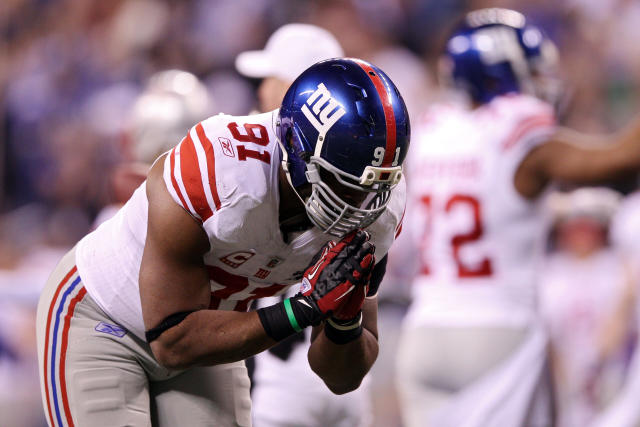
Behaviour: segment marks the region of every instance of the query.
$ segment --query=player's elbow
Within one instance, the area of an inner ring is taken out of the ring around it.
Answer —
[[[151,350],[157,361],[162,367],[171,370],[178,370],[190,368],[196,365],[196,361],[185,336],[177,330],[168,330],[151,343]]]
[[[339,373],[335,372],[327,373],[324,375],[317,371],[314,372],[320,377],[331,392],[337,395],[345,394],[353,391],[359,388],[368,370],[364,368],[360,369],[353,367],[347,372],[343,371]]]
[[[344,382],[339,384],[333,384],[325,383],[331,392],[337,395],[341,395],[357,390],[361,384],[362,379],[358,380],[353,380],[348,382]]]
[[[180,344],[176,342],[171,342],[160,338],[152,343],[151,344],[151,348],[157,362],[163,367],[169,370],[180,370],[189,368],[194,366],[194,362],[190,357],[188,352],[181,348]]]

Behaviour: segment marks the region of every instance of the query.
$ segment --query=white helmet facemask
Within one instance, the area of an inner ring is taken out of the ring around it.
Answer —
[[[401,178],[401,168],[372,168],[376,169],[394,169],[390,171],[381,171],[386,180],[382,183],[372,175],[376,174],[380,177],[380,171],[366,170],[361,178],[345,173],[318,156],[312,156],[307,164],[306,176],[312,187],[311,194],[304,203],[307,214],[312,223],[318,227],[324,232],[333,236],[340,237],[357,228],[365,228],[372,224],[384,211],[390,200],[391,190]],[[335,178],[336,186],[341,186],[355,194],[360,193],[361,199],[357,206],[341,197],[326,181],[327,176]],[[368,184],[364,186],[361,182]]]

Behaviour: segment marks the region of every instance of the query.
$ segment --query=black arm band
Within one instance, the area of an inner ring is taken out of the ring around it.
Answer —
[[[185,311],[172,314],[167,317],[157,326],[146,331],[145,336],[147,343],[150,343],[158,338],[162,333],[171,328],[177,325],[183,321],[188,315],[195,311]]]
[[[276,341],[280,341],[298,332],[311,325],[316,325],[320,323],[322,319],[318,311],[313,308],[311,303],[307,301],[305,297],[298,293],[297,295],[280,303],[257,310],[262,325],[267,335]]]
[[[280,341],[294,334],[296,331],[289,321],[284,307],[284,303],[283,302],[259,309],[257,311],[258,316],[267,335],[275,341]]]
[[[362,322],[362,312],[359,316],[352,320],[345,322],[332,318],[326,319],[324,326],[324,332],[326,337],[333,342],[340,345],[348,343],[357,339],[361,336],[363,331]]]

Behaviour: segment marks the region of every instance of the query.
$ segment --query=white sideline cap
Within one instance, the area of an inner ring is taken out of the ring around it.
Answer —
[[[293,23],[282,26],[271,35],[263,50],[242,52],[236,57],[235,65],[238,72],[246,76],[259,78],[270,77],[276,77],[289,81],[293,81],[306,69],[315,63],[322,60],[344,56],[343,50],[333,35],[327,31],[314,25]]]

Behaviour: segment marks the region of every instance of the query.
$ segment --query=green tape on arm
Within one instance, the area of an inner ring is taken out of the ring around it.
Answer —
[[[289,321],[291,325],[296,332],[298,332],[302,331],[293,312],[293,311],[290,300],[285,298],[284,303],[285,311],[286,311]]]

